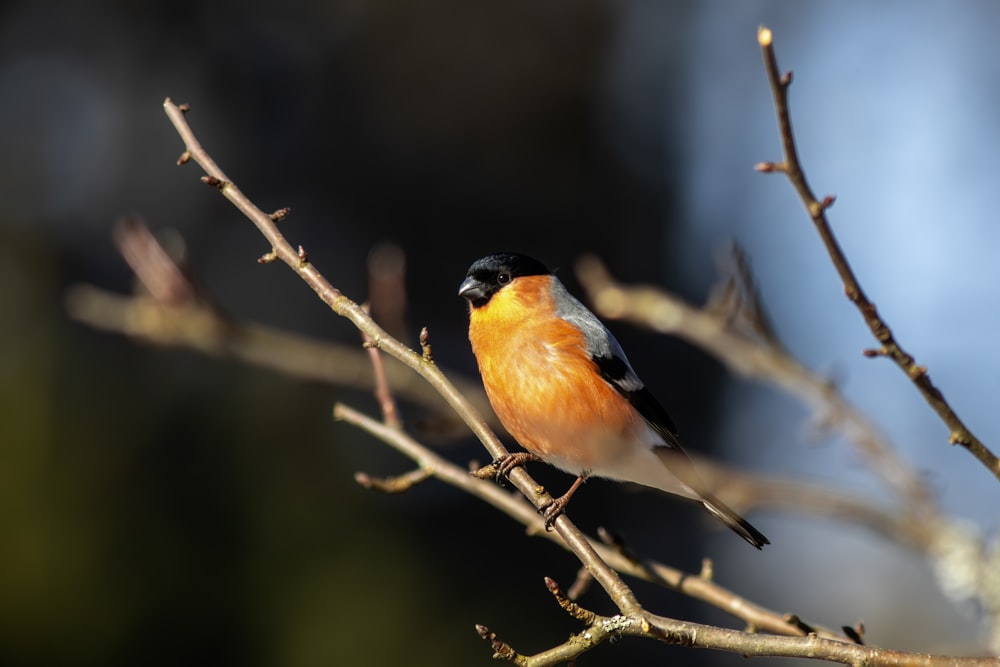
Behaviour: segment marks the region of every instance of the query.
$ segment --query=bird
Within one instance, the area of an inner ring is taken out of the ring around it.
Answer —
[[[566,493],[542,508],[549,529],[579,487],[590,476],[636,483],[693,500],[758,550],[770,542],[761,532],[713,495],[702,480],[678,440],[678,430],[669,415],[637,375],[616,338],[594,313],[573,296],[551,270],[538,260],[520,253],[502,252],[480,258],[471,264],[457,294],[468,302],[470,341],[490,404],[504,427],[525,451],[512,453],[494,462],[499,475],[507,475],[516,467],[537,459],[578,477]]]

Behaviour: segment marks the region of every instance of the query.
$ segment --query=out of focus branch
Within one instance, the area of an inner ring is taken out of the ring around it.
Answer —
[[[363,307],[398,338],[405,330],[405,298],[406,292],[404,283],[405,271],[404,255],[401,249],[391,244],[382,244],[369,253],[368,262],[369,302]],[[367,334],[362,333],[362,338],[371,360],[375,386],[374,393],[382,412],[383,420],[386,424],[395,428],[402,428],[403,424],[384,368],[383,355]]]
[[[302,379],[322,382],[336,386],[373,390],[385,410],[387,389],[378,387],[378,377],[383,377],[405,399],[434,410],[441,416],[425,427],[438,435],[445,429],[456,430],[460,422],[442,397],[397,360],[390,357],[384,362],[374,347],[368,350],[370,364],[358,347],[311,338],[256,324],[239,322],[224,313],[196,282],[195,278],[164,246],[139,218],[128,218],[115,227],[114,236],[116,244],[138,280],[138,296],[128,298],[86,285],[75,286],[67,293],[67,308],[71,317],[96,328],[120,333],[156,344],[191,348],[208,355],[227,357]],[[381,312],[400,328],[402,300],[387,297],[389,278],[385,260],[376,261],[377,253],[373,253],[370,282],[373,296],[379,298]],[[479,383],[460,378],[454,383],[477,410],[492,417],[491,426],[499,426]]]
[[[853,525],[865,527],[880,538],[890,540],[904,547],[924,551],[927,547],[927,531],[925,526],[913,520],[909,513],[900,511],[872,499],[828,487],[818,483],[777,477],[756,475],[722,467],[704,460],[698,460],[698,471],[705,480],[708,488],[728,505],[739,510],[741,514],[770,509],[811,518],[830,519]]]
[[[897,340],[892,331],[863,290],[827,220],[826,211],[834,202],[832,195],[818,201],[809,185],[799,159],[791,123],[788,101],[788,90],[792,81],[791,73],[780,74],[773,46],[772,31],[762,26],[758,32],[758,41],[762,51],[765,68],[774,100],[784,158],[781,162],[760,163],[756,166],[759,171],[784,173],[795,189],[807,210],[843,283],[846,296],[857,307],[881,347],[865,352],[866,356],[884,356],[893,360],[914,384],[924,398],[950,430],[949,443],[962,445],[976,457],[994,476],[1000,479],[1000,459],[982,442],[977,438],[957,415],[939,390],[932,382],[925,366],[918,365],[913,356],[906,352]]]
[[[656,287],[623,285],[615,281],[601,262],[594,257],[584,257],[577,263],[577,275],[596,311],[608,319],[621,319],[682,338],[714,355],[735,374],[770,383],[806,404],[819,415],[825,427],[843,433],[897,498],[898,513],[893,516],[863,502],[854,502],[837,494],[793,482],[765,480],[735,473],[724,473],[722,482],[713,482],[720,496],[737,507],[777,505],[796,511],[823,514],[851,520],[885,531],[885,535],[922,550],[933,562],[940,587],[954,599],[977,598],[996,625],[1000,616],[1000,591],[993,583],[995,566],[982,536],[943,514],[918,472],[903,460],[862,413],[853,407],[831,383],[809,371],[775,343],[734,326],[731,313],[709,308],[699,309]],[[704,474],[711,479],[714,473],[707,467]]]
[[[768,382],[803,402],[816,413],[826,427],[840,431],[858,450],[873,469],[904,503],[904,507],[931,532],[942,516],[923,480],[886,442],[868,418],[850,404],[830,382],[809,370],[772,341],[750,335],[731,324],[729,314],[700,309],[661,289],[649,286],[626,286],[615,281],[601,261],[594,256],[582,257],[577,265],[577,275],[596,311],[606,318],[625,320],[661,333],[676,335],[709,352],[737,375]],[[926,544],[932,537],[927,535],[919,541]]]
[[[66,298],[68,312],[72,318],[98,329],[122,334],[159,345],[189,348],[208,355],[229,358],[294,377],[333,385],[375,391],[374,375],[369,357],[361,347],[312,338],[255,323],[242,323],[221,317],[215,310],[197,305],[167,306],[148,296],[127,297],[87,285],[76,285],[68,291]],[[450,422],[454,413],[442,397],[399,361],[391,357],[384,360],[385,374],[397,394],[407,400],[446,415]],[[488,402],[480,386],[469,380],[457,379],[455,385],[478,411],[490,415]]]

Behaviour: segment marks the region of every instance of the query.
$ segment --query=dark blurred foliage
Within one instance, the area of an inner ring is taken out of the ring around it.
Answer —
[[[543,650],[577,629],[543,589],[543,575],[570,586],[577,562],[482,504],[432,481],[398,497],[362,490],[352,480],[356,469],[379,475],[406,471],[409,464],[372,439],[329,419],[335,399],[376,410],[367,393],[305,383],[185,351],[156,349],[70,322],[64,312],[64,290],[81,281],[127,293],[132,279],[109,239],[114,222],[124,214],[141,214],[153,229],[176,228],[186,240],[190,264],[216,300],[233,316],[345,341],[359,338],[283,266],[254,263],[267,247],[247,220],[199,180],[197,167],[173,165],[183,146],[159,108],[164,96],[193,105],[189,120],[218,163],[262,209],[293,208],[283,228],[334,284],[354,299],[365,299],[365,256],[378,242],[397,242],[407,255],[410,335],[428,325],[438,362],[474,374],[457,287],[470,261],[493,250],[515,249],[539,256],[573,286],[572,263],[582,252],[598,251],[622,279],[665,283],[698,300],[707,285],[686,285],[671,270],[672,183],[689,65],[683,57],[690,2],[663,6],[659,41],[646,45],[644,67],[629,70],[620,60],[624,5],[590,0],[244,2],[8,2],[0,12],[0,147],[6,158],[0,190],[0,485],[0,664],[96,664],[387,665],[489,664],[491,653],[472,628],[482,622],[523,652]],[[585,529],[607,524],[647,554],[696,572],[705,549],[702,515],[683,504],[595,480],[576,498],[571,513]],[[618,327],[624,348],[694,444],[711,430],[718,367],[681,344]],[[679,661],[685,664],[737,664],[737,657],[625,641],[593,651],[581,665]],[[658,612],[691,620],[729,621],[683,597],[638,584],[640,598]],[[457,463],[484,456],[478,444],[470,438],[440,446]],[[640,108],[622,109],[620,87],[643,91]],[[538,478],[560,491],[570,478],[539,467]],[[582,601],[600,612],[611,607],[596,587]],[[408,425],[421,421],[420,410],[403,405]],[[757,57],[748,32],[747,57]]]

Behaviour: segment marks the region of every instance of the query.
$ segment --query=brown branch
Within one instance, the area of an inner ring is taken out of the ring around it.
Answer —
[[[387,387],[378,385],[383,375],[383,385],[393,385],[402,397],[438,411],[443,416],[433,424],[434,433],[440,434],[444,428],[455,430],[460,423],[444,399],[421,379],[394,359],[385,360],[374,348],[370,349],[371,368],[366,368],[357,348],[305,337],[248,323],[243,324],[226,315],[186,268],[158,240],[140,218],[131,217],[116,225],[114,240],[139,282],[137,298],[129,299],[86,286],[72,287],[67,296],[67,308],[71,317],[94,327],[136,337],[157,344],[189,347],[208,354],[229,356],[295,377],[324,382],[332,385],[373,389],[384,410]],[[491,418],[491,426],[498,427],[480,383],[459,378],[455,383],[476,408]],[[370,291],[386,301],[387,281],[373,278],[380,286]],[[277,220],[288,214],[287,208],[270,215]],[[422,425],[424,431],[432,430],[426,419]],[[388,300],[399,308],[398,296]],[[400,321],[402,316],[394,317],[390,309],[387,317]],[[396,281],[396,289],[402,289],[402,278]]]
[[[431,471],[423,468],[418,468],[404,474],[388,478],[376,478],[361,472],[355,474],[355,481],[364,488],[378,490],[388,494],[398,494],[409,490],[414,486],[426,480],[432,476]],[[395,427],[385,422],[391,429]]]
[[[843,284],[846,296],[857,307],[874,336],[880,342],[880,348],[867,356],[885,356],[892,359],[915,385],[923,397],[950,430],[949,443],[962,445],[970,452],[996,477],[1000,480],[1000,459],[975,436],[953,410],[940,391],[932,382],[926,368],[917,364],[913,356],[905,351],[862,288],[827,220],[826,211],[833,203],[833,197],[827,196],[821,201],[817,199],[809,185],[799,159],[791,123],[788,100],[788,89],[792,80],[791,73],[780,74],[773,46],[773,33],[762,25],[757,32],[776,112],[784,158],[780,163],[762,163],[757,166],[759,171],[784,173],[804,204]]]
[[[368,302],[364,307],[366,312],[397,336],[405,329],[403,314],[406,309],[406,285],[403,279],[405,263],[403,253],[398,247],[390,244],[382,244],[368,253]],[[368,334],[362,332],[361,337],[364,342],[372,361],[372,370],[375,374],[375,398],[382,409],[382,420],[394,428],[403,428],[403,422],[390,388],[381,353]]]
[[[495,648],[494,657],[507,660],[523,667],[539,667],[569,662],[603,642],[627,636],[654,639],[666,644],[700,648],[720,649],[750,657],[792,657],[818,659],[852,666],[883,667],[996,667],[1000,660],[990,657],[955,657],[872,648],[853,642],[844,642],[811,635],[806,637],[789,637],[774,635],[760,635],[654,616],[639,618],[623,616],[608,617],[589,612],[593,618],[584,631],[572,636],[563,644],[531,656],[521,655],[484,626],[477,626],[477,632]]]
[[[522,655],[483,625],[476,625],[477,633],[494,648],[494,658],[503,659],[523,667],[538,667],[569,662],[603,642],[627,636],[655,639],[665,644],[702,648],[722,649],[749,657],[793,657],[819,659],[849,665],[863,665],[867,667],[995,667],[1000,661],[992,657],[956,657],[896,651],[867,647],[856,641],[842,641],[820,637],[814,634],[803,637],[794,637],[754,634],[649,615],[641,617],[617,616],[610,617],[597,614],[567,599],[554,581],[546,577],[546,585],[564,611],[587,627],[584,631],[571,636],[562,644],[531,656]]]
[[[113,237],[119,251],[142,285],[152,299],[167,306],[182,306],[198,304],[201,300],[198,288],[179,264],[152,233],[141,219],[134,217],[127,217],[114,227]]]
[[[851,664],[944,664],[929,656],[914,656],[904,661],[882,659],[890,653],[839,640],[825,639],[812,635],[805,637],[784,637],[744,633],[677,621],[650,614],[642,609],[631,590],[598,552],[599,545],[592,544],[563,514],[554,523],[555,534],[587,567],[621,612],[622,616],[608,617],[608,637],[630,635],[656,638],[662,641],[692,646],[722,648],[748,655],[781,655],[826,658]],[[262,259],[268,262],[280,259],[299,275],[335,313],[348,319],[377,346],[415,371],[437,390],[470,427],[495,459],[508,453],[482,418],[432,362],[389,335],[370,318],[362,307],[334,288],[313,265],[303,247],[293,248],[274,226],[275,216],[265,214],[252,204],[224,174],[199,144],[184,117],[185,108],[176,106],[169,99],[164,102],[165,111],[184,141],[185,149],[181,163],[195,161],[205,170],[204,182],[215,188],[252,220],[271,245],[271,249]],[[512,482],[538,509],[552,500],[522,468],[510,474]],[[407,446],[414,444],[402,431],[371,420],[367,427],[385,439]],[[434,455],[424,449],[417,460],[422,469],[405,476],[409,480],[423,479],[428,465],[438,469],[441,462],[426,457]],[[463,473],[461,484],[480,484],[506,497],[511,497],[493,485]],[[519,511],[527,511],[536,524],[542,520],[522,499]],[[347,418],[350,414],[341,405],[337,410],[337,417]],[[980,664],[956,659],[948,659],[947,664]],[[783,619],[785,631],[792,625]],[[554,664],[550,660],[530,664]],[[543,530],[538,534],[551,535]]]
[[[590,539],[591,545],[604,561],[623,574],[662,585],[714,606],[736,617],[755,630],[793,636],[807,635],[798,625],[790,623],[788,614],[770,611],[743,598],[712,581],[711,576],[694,575],[650,560],[641,559],[627,551],[621,543],[610,536],[602,541]],[[544,529],[544,519],[520,496],[511,495],[493,483],[468,474],[465,470],[447,461],[419,443],[406,433],[389,427],[343,404],[334,406],[334,417],[358,427],[376,437],[416,462],[421,470],[428,471],[432,476],[485,502],[525,525],[530,535],[544,538],[568,548],[558,535]],[[846,637],[833,631],[813,625],[810,630],[821,636],[844,641]]]
[[[369,300],[364,307],[366,312],[398,335],[405,329],[403,315],[405,308],[404,263],[402,251],[398,247],[387,244],[375,248],[368,256]],[[385,374],[381,353],[370,337],[362,331],[361,336],[369,353],[374,374],[375,387],[374,394],[380,406],[385,423],[395,428],[403,428],[402,420]]]
[[[192,305],[173,307],[162,304],[149,297],[126,297],[87,285],[77,285],[69,289],[66,296],[67,310],[71,318],[98,329],[137,338],[153,344],[186,348],[208,355],[229,358],[297,378],[333,385],[375,391],[375,376],[367,352],[359,346],[347,345],[309,337],[262,325],[221,318],[216,310]],[[442,421],[456,421],[453,411],[439,394],[428,387],[427,383],[396,359],[383,357],[385,377],[398,396],[442,415]],[[493,426],[499,426],[479,383],[464,379],[455,379],[456,386],[477,411],[490,415]],[[460,378],[459,373],[448,373],[449,377]]]
[[[370,357],[374,374],[374,395],[379,404],[382,411],[383,419],[387,424],[395,428],[402,428],[403,424],[394,398],[390,390],[381,354],[378,348],[366,334],[361,333]]]
[[[494,459],[505,456],[508,452],[486,422],[436,365],[391,336],[373,321],[361,306],[334,288],[310,261],[303,247],[293,248],[276,227],[273,217],[260,210],[228,178],[204,149],[185,119],[185,112],[168,98],[164,102],[164,110],[185,144],[186,162],[194,161],[206,172],[202,181],[216,189],[253,222],[272,247],[267,256],[281,260],[300,276],[335,313],[349,320],[381,349],[402,362],[424,378],[441,395],[477,436]],[[561,515],[552,526],[574,553],[591,571],[597,581],[623,613],[638,614],[642,609],[631,590],[611,567],[601,559],[587,540],[566,515]],[[551,504],[552,498],[530,476],[522,467],[511,472],[510,481],[538,508]]]
[[[958,657],[896,651],[865,646],[849,641],[845,642],[813,635],[798,637],[753,634],[659,617],[648,617],[651,627],[648,631],[632,625],[624,628],[621,634],[633,636],[651,636],[665,643],[700,648],[713,648],[735,652],[752,657],[776,656],[819,659],[844,664],[871,667],[995,667],[1000,664],[1000,659],[993,657]]]
[[[386,424],[395,428],[402,428],[403,424],[385,372],[385,368],[379,348],[365,332],[360,333],[371,362],[374,380],[374,394],[382,412],[383,420]]]

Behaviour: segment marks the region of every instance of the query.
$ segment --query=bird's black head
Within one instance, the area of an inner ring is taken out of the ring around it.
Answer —
[[[514,253],[498,253],[481,258],[471,265],[459,290],[459,296],[467,299],[473,308],[478,308],[489,302],[493,295],[513,280],[520,277],[539,275],[551,275],[551,271],[539,261],[525,255]]]

